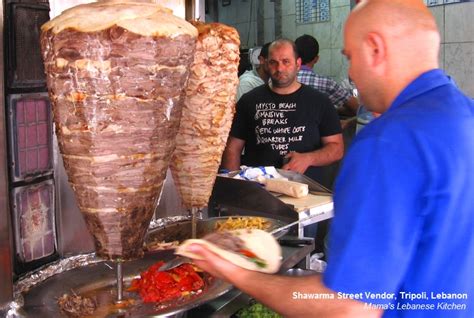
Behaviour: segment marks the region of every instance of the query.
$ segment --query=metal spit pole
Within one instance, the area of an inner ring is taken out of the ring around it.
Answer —
[[[197,226],[197,218],[198,208],[193,207],[192,209],[191,207],[191,219],[192,233],[191,238],[195,239],[196,238]]]
[[[202,218],[202,208],[192,207],[190,210],[191,216],[191,220],[192,234],[191,238],[196,238],[197,234],[197,221]]]
[[[116,303],[121,303],[123,299],[123,275],[122,266],[123,264],[121,260],[118,260],[116,263],[116,270],[117,290],[117,298]]]

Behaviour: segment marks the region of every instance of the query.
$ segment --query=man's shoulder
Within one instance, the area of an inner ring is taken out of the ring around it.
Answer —
[[[329,98],[326,94],[312,86],[307,84],[301,83],[301,87],[302,93],[303,94],[307,96],[311,96],[311,98],[313,98],[317,100],[322,100],[330,102]]]
[[[239,81],[242,82],[244,81],[259,82],[263,83],[263,81],[254,71],[250,70],[251,71],[247,71],[239,77]]]
[[[325,91],[329,89],[344,89],[338,82],[331,78],[326,76],[321,75],[311,70],[300,70],[297,76],[300,83],[308,85],[315,88],[319,90]]]
[[[246,70],[244,73],[239,76],[239,79],[251,76],[255,76],[255,75],[253,71],[254,70]]]
[[[269,90],[269,88],[264,83],[253,88],[249,91],[242,95],[243,96],[239,99],[239,103],[243,104],[247,104],[249,102],[255,102],[255,101],[265,97]]]
[[[268,85],[263,84],[258,86],[257,86],[247,93],[247,94],[251,94],[251,95],[255,96],[259,94],[263,94],[269,91]]]
[[[301,83],[302,79],[303,81],[308,80],[315,77],[316,75],[313,70],[304,69],[300,69],[297,74],[297,78]]]

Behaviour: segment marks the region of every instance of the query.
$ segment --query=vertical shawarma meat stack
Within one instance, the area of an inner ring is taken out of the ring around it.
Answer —
[[[159,196],[175,144],[175,137],[178,130],[189,66],[193,59],[197,34],[196,28],[186,21],[172,15],[171,11],[153,3],[126,1],[102,1],[71,8],[42,27],[41,43],[49,93],[53,106],[54,120],[60,148],[68,177],[88,227],[94,238],[97,255],[113,259],[129,259],[141,256],[143,240]]]
[[[199,32],[194,60],[191,67],[186,93],[182,117],[171,164],[172,175],[184,205],[188,209],[206,207],[210,197],[232,122],[235,109],[235,99],[238,82],[239,49],[240,41],[238,33],[234,28],[218,23],[210,23],[192,22]]]

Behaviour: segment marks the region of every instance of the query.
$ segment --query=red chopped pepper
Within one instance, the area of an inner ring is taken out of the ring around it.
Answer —
[[[249,250],[245,249],[240,249],[239,252],[242,255],[252,262],[254,262],[257,266],[261,268],[265,268],[267,265],[265,261]]]
[[[132,280],[130,288],[127,290],[138,292],[142,299],[145,303],[152,302],[162,302],[189,295],[199,291],[204,287],[204,281],[195,271],[193,266],[189,264],[184,264],[167,271],[157,271],[164,264],[163,260],[152,265],[146,271],[142,272],[139,278]]]
[[[252,258],[258,258],[256,257],[258,256],[249,250],[245,249],[241,249],[240,248],[239,253],[247,257]]]

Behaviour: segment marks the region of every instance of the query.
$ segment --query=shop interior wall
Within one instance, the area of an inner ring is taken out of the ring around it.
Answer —
[[[474,24],[472,20],[474,13],[474,2],[467,2],[429,7],[437,21],[441,34],[440,67],[446,70],[447,74],[452,76],[460,88],[469,96],[474,97],[474,82],[472,78],[474,71]],[[295,1],[289,0],[281,0],[282,8],[282,36],[293,40],[303,34],[309,34],[314,36],[318,39],[320,46],[320,60],[315,67],[316,72],[340,81],[347,77],[347,62],[340,52],[343,46],[343,38],[342,34],[343,24],[350,11],[350,0],[330,0],[330,21],[326,22],[303,24],[296,24]],[[268,0],[233,0],[230,5],[222,6],[222,0],[218,0],[218,13],[217,18],[220,22],[235,26],[240,34],[242,47],[253,47],[275,39],[274,24],[274,1]],[[264,37],[263,43],[258,43],[257,31],[257,11],[260,1],[263,1]],[[206,16],[206,20],[210,21],[214,17]]]

